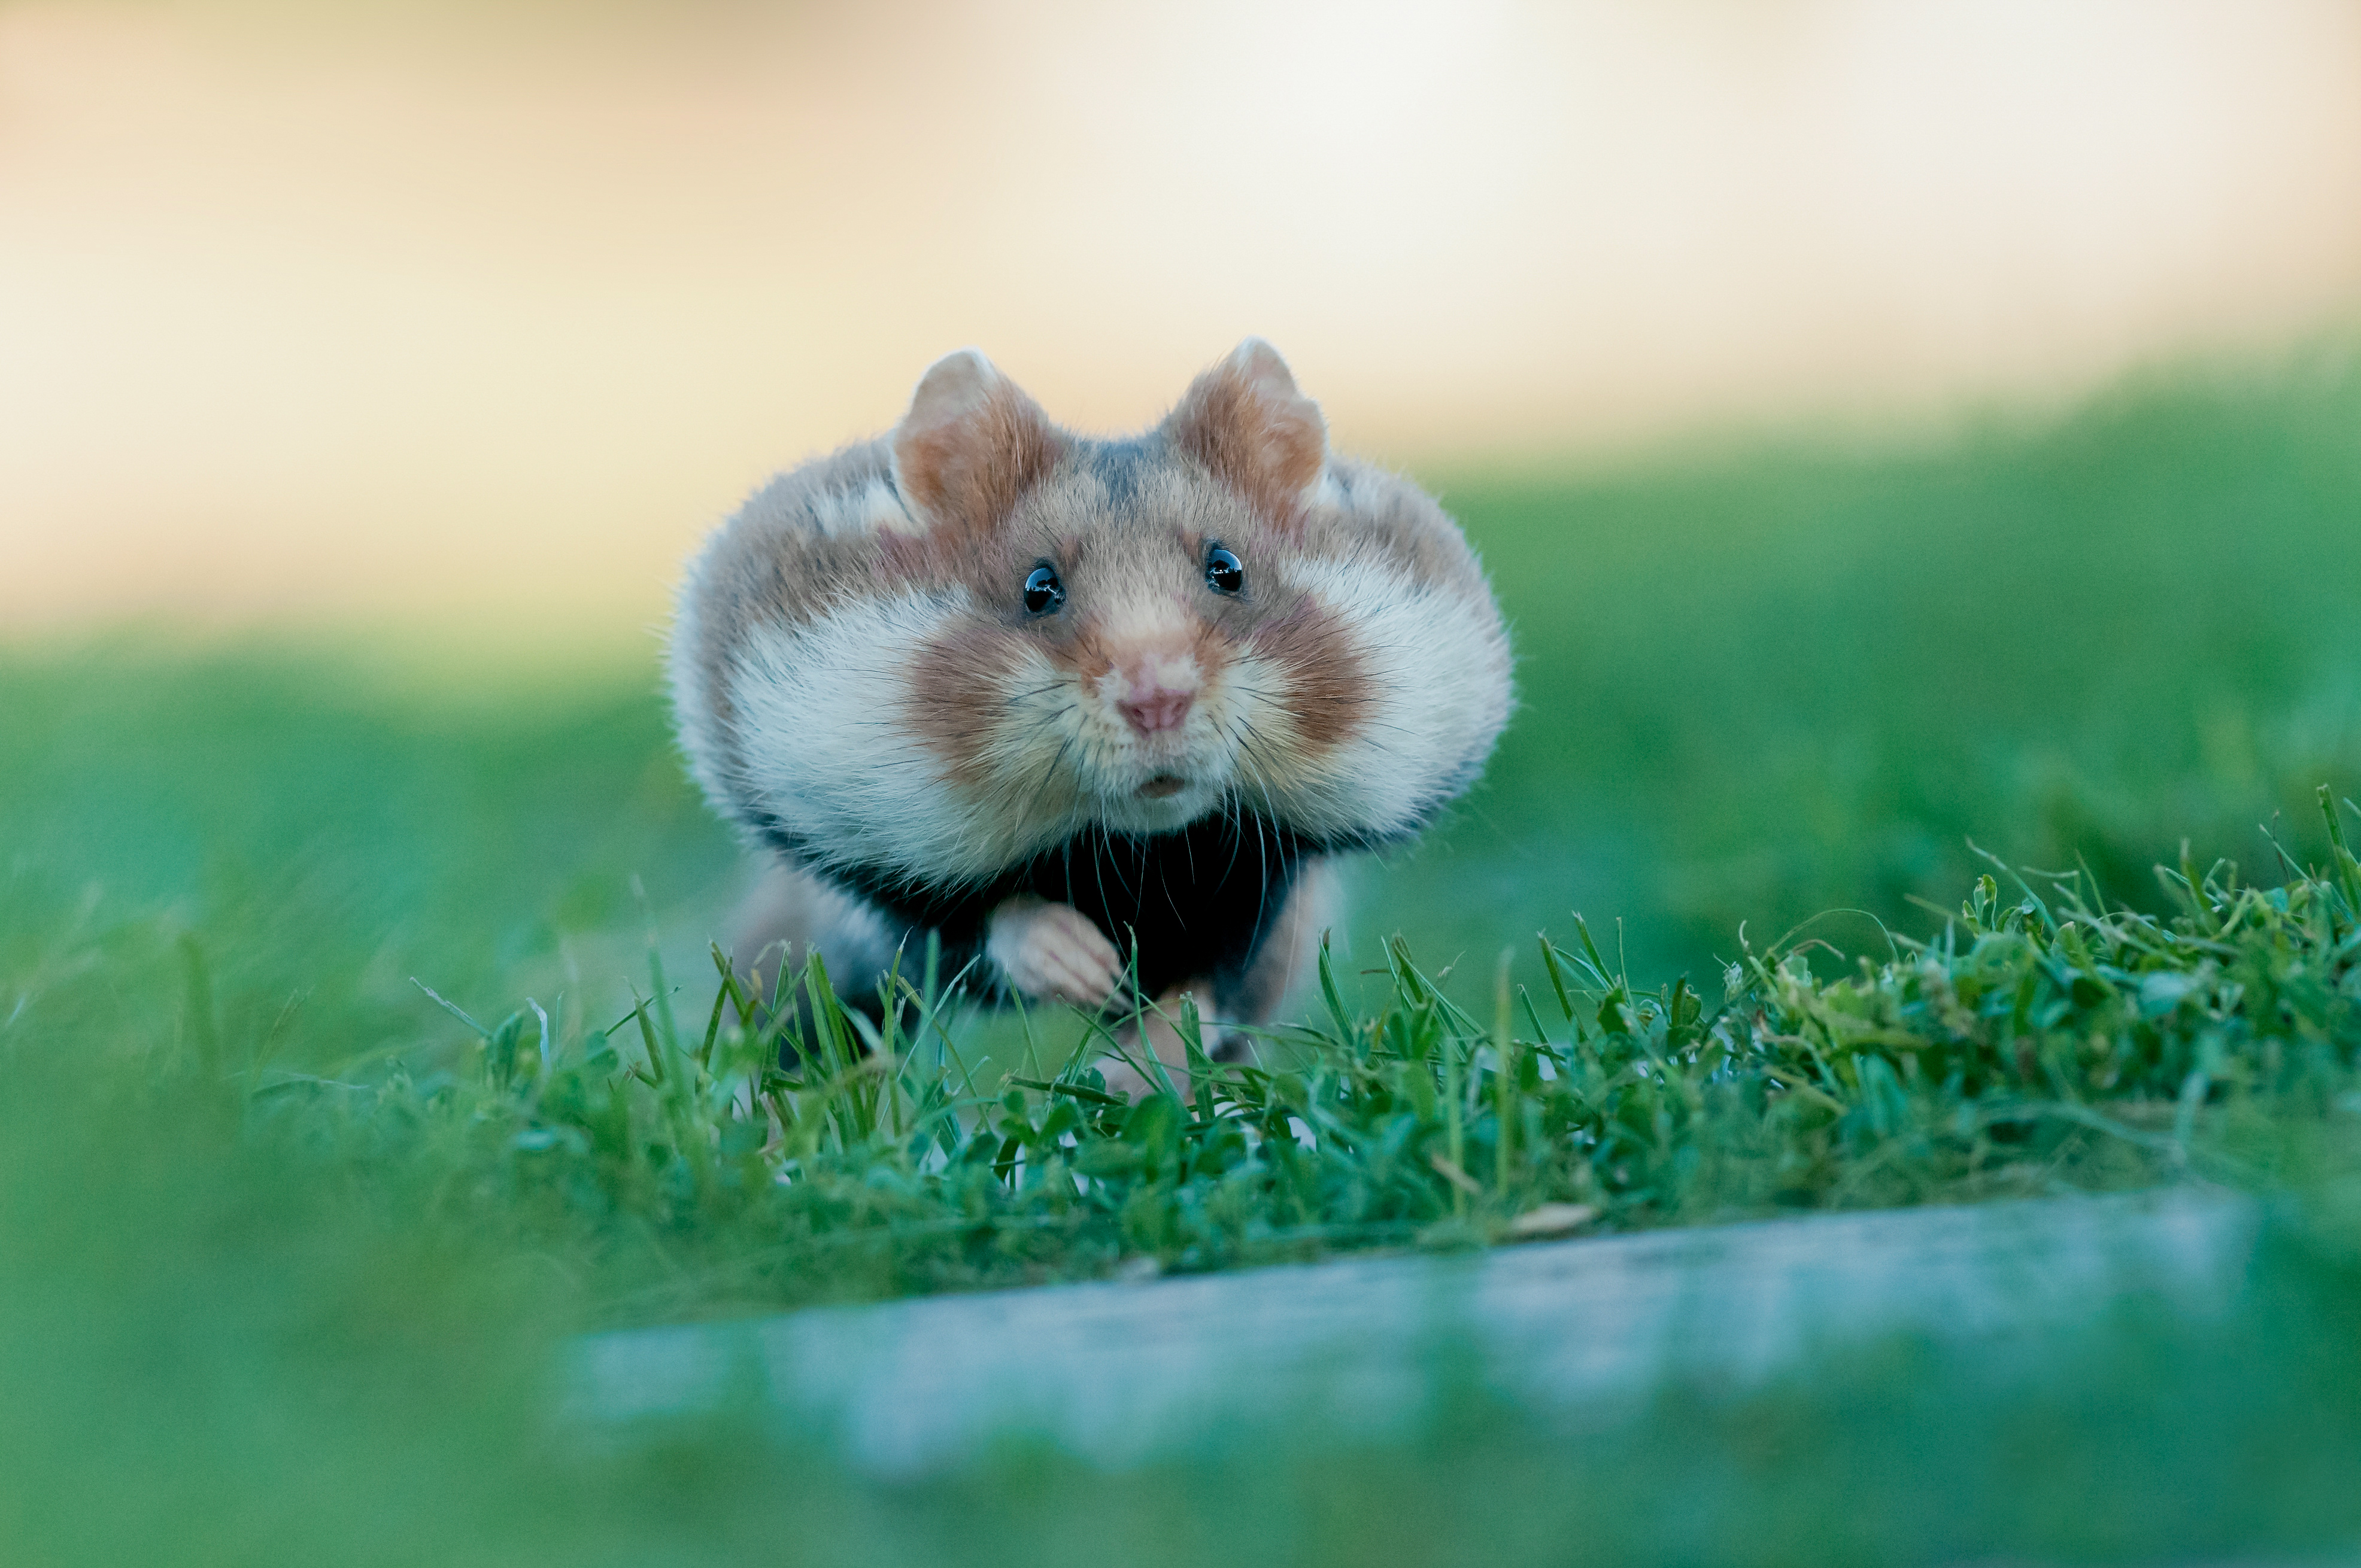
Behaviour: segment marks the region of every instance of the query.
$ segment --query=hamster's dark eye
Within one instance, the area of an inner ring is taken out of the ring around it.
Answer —
[[[1227,596],[1234,596],[1243,591],[1245,584],[1244,567],[1237,555],[1223,544],[1213,543],[1207,552],[1205,565],[1205,581],[1213,591]]]
[[[1033,568],[1025,581],[1023,597],[1026,609],[1030,615],[1042,616],[1055,613],[1061,608],[1067,594],[1056,571],[1046,563]]]

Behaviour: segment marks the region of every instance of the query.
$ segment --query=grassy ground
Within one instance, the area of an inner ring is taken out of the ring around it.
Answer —
[[[1929,1561],[1989,1552],[2160,1556],[2353,1540],[2361,1434],[2350,1166],[2353,938],[2316,786],[2361,778],[2361,380],[2334,365],[2253,386],[2137,389],[2048,433],[1991,433],[1916,457],[1742,454],[1575,482],[1450,482],[1518,625],[1524,707],[1484,792],[1425,850],[1369,872],[1335,1003],[1232,1096],[1252,1113],[1233,1149],[1193,1104],[1121,1120],[1071,1091],[1000,1096],[999,1073],[1059,1076],[1077,1029],[1048,1020],[1026,1060],[1005,1031],[946,1082],[981,1105],[928,1124],[931,1058],[896,1084],[857,1073],[754,1124],[725,1090],[760,1053],[707,1021],[713,984],[689,968],[730,894],[735,860],[666,755],[648,666],[535,676],[259,646],[189,657],[136,644],[16,652],[0,667],[0,1539],[20,1561],[709,1561],[764,1557],[1340,1561]],[[1536,1433],[1478,1404],[1419,1446],[1346,1457],[1237,1453],[1110,1483],[1021,1453],[956,1482],[879,1489],[766,1437],[695,1429],[627,1458],[579,1453],[536,1424],[543,1346],[583,1323],[1089,1269],[1143,1248],[1186,1267],[1361,1242],[1477,1240],[1538,1201],[1587,1204],[1607,1223],[2150,1179],[2189,1172],[2306,1195],[2278,1222],[2256,1308],[2207,1329],[2125,1321],[2055,1353],[2059,1374],[1996,1395],[1991,1367],[1905,1346],[1738,1402],[1679,1394],[1611,1442]],[[2232,854],[2266,887],[2291,877],[2254,826],[2270,816],[2290,857],[2333,873],[2276,900],[2205,869]],[[2089,868],[2078,916],[2052,879],[2007,880],[1967,848],[1969,834],[2015,864]],[[1051,1204],[1042,1178],[1070,1132],[1100,1201]],[[412,987],[413,974],[489,1025],[488,1043]],[[1502,948],[1520,953],[1505,1029],[1494,983]],[[672,978],[656,985],[642,941],[652,921]]]

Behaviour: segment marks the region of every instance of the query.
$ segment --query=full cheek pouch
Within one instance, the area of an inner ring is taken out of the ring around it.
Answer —
[[[923,745],[941,760],[952,780],[977,789],[989,784],[994,755],[1016,718],[1013,706],[1025,686],[1020,674],[1031,659],[1005,628],[972,622],[948,629],[927,641],[912,658],[908,709],[912,729]]]
[[[1247,644],[1264,694],[1285,710],[1291,733],[1290,760],[1308,767],[1358,736],[1367,720],[1372,700],[1368,666],[1340,619],[1316,601],[1305,597],[1256,630]]]

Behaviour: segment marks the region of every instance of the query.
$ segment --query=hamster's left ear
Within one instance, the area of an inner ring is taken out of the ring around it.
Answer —
[[[891,439],[895,479],[905,500],[931,526],[974,535],[989,532],[1006,517],[1025,490],[1048,474],[1057,460],[1060,437],[1038,405],[976,350],[968,348],[946,356],[929,367],[916,389],[910,408]]]
[[[1249,337],[1221,363],[1199,377],[1165,422],[1164,430],[1175,447],[1200,462],[1215,477],[1277,521],[1293,521],[1321,483],[1326,461],[1325,422],[1316,403],[1300,392],[1285,362],[1268,342]]]

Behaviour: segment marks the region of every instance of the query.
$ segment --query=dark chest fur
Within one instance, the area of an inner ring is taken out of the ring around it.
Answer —
[[[980,948],[988,914],[1005,899],[1026,894],[1072,906],[1093,920],[1128,958],[1137,943],[1139,985],[1152,998],[1186,981],[1211,976],[1221,992],[1232,989],[1269,934],[1298,872],[1317,845],[1254,818],[1203,820],[1174,833],[1143,836],[1088,832],[985,883],[940,888],[915,887],[901,880],[834,872],[838,881],[873,903],[911,931],[939,930],[947,950],[965,956]]]

